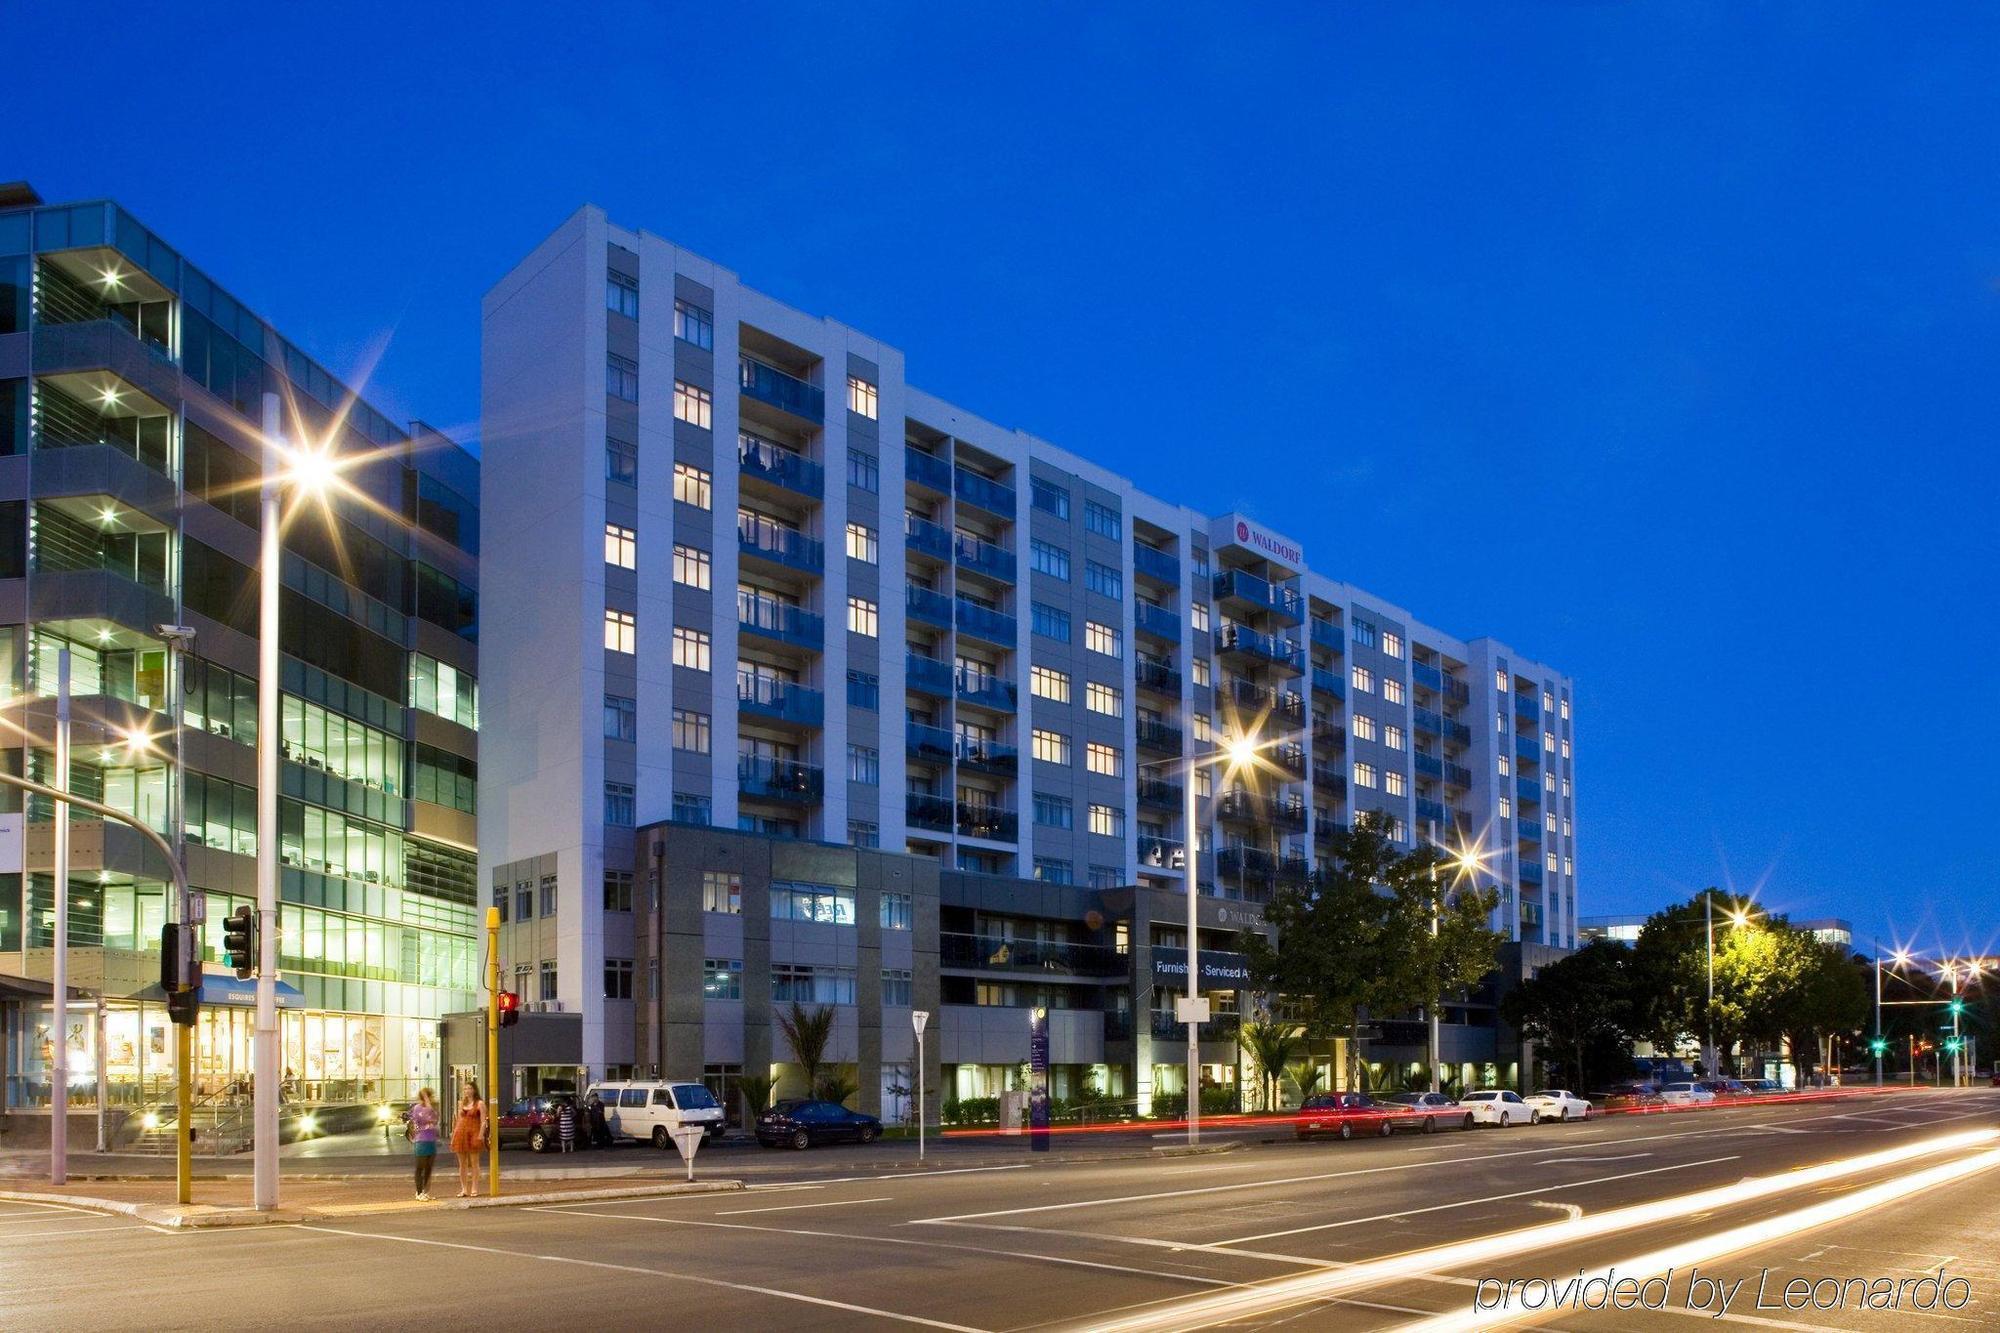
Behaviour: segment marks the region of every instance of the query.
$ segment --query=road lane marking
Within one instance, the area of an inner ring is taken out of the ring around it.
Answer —
[[[655,1277],[744,1292],[959,1333],[988,1333],[978,1328],[781,1289],[668,1270],[560,1255],[533,1253],[497,1247],[381,1233],[362,1232],[312,1224],[300,1224],[300,1230],[358,1238],[483,1253],[513,1259],[526,1259]]]
[[[1649,1152],[1606,1156],[1573,1157],[1561,1158],[1549,1158],[1534,1165],[1561,1165],[1577,1163],[1600,1163],[1649,1158],[1657,1154]]]
[[[1740,1160],[1740,1154],[1628,1172],[1580,1181],[1542,1185],[1506,1194],[1493,1195],[1333,1222],[1306,1226],[1211,1242],[1215,1246],[1227,1246],[1341,1228],[1541,1195],[1548,1193]]]
[[[857,1205],[876,1202],[893,1201],[893,1196],[881,1196],[876,1198],[826,1201],[795,1205],[787,1205],[720,1211],[714,1216],[730,1216],[737,1215]]]
[[[5,1239],[10,1242],[33,1238],[80,1234],[100,1233],[115,1230],[132,1230],[145,1229],[140,1225],[122,1217],[105,1216],[102,1220],[113,1225],[82,1226],[23,1233],[8,1233]]]

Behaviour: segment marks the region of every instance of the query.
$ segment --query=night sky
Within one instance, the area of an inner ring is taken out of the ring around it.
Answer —
[[[11,71],[0,178],[27,177],[51,200],[112,196],[341,375],[375,364],[369,395],[387,410],[476,436],[479,296],[582,202],[710,256],[768,293],[901,346],[913,382],[1003,425],[1021,427],[1212,512],[1239,507],[1304,542],[1310,561],[1466,638],[1488,633],[1576,677],[1581,911],[1645,911],[1714,881],[1797,916],[1846,915],[1859,933],[1929,948],[2000,947],[1996,862],[1996,352],[2000,350],[2000,13],[1831,3],[1213,6],[463,5],[99,7],[17,1],[0,12]]]

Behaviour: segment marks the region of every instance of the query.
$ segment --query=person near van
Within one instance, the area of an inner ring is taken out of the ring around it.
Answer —
[[[609,1147],[613,1143],[604,1107],[604,1098],[593,1088],[586,1098],[589,1140],[592,1147]]]
[[[428,1188],[435,1163],[438,1134],[438,1113],[432,1089],[424,1088],[419,1091],[417,1099],[405,1113],[406,1134],[413,1146],[415,1198],[420,1201],[431,1201]]]
[[[577,1125],[576,1106],[574,1097],[564,1097],[559,1103],[557,1109],[557,1126],[560,1151],[567,1153],[575,1150],[575,1140]]]
[[[449,1145],[456,1158],[460,1183],[459,1197],[477,1197],[476,1183],[479,1154],[485,1143],[486,1129],[486,1109],[476,1081],[468,1079],[464,1082]]]

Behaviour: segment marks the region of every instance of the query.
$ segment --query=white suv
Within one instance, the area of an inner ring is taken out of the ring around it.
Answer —
[[[629,1138],[651,1143],[655,1148],[666,1149],[673,1147],[671,1130],[682,1125],[701,1126],[711,1140],[720,1137],[726,1130],[725,1110],[703,1083],[684,1081],[618,1081],[590,1085],[585,1097],[595,1094],[602,1102],[607,1125],[614,1138]]]

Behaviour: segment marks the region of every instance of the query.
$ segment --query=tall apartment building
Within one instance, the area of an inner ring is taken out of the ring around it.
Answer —
[[[287,1098],[292,1104],[408,1096],[411,1080],[439,1081],[441,1015],[470,1005],[476,981],[475,914],[477,462],[421,425],[404,431],[367,403],[115,202],[48,205],[20,185],[0,188],[0,719],[0,763],[45,780],[51,776],[58,655],[71,654],[75,788],[167,829],[170,744],[166,625],[196,630],[185,682],[186,866],[206,902],[206,952],[215,961],[226,914],[254,900],[259,432],[263,394],[277,391],[295,404],[291,428],[374,459],[347,475],[367,501],[337,500],[331,521],[303,513],[284,533],[282,632],[281,944]],[[143,1107],[171,1087],[171,1037],[157,990],[159,937],[168,890],[165,864],[130,828],[75,815],[69,898],[71,986],[107,1000],[106,1070],[118,1104]],[[49,806],[0,790],[0,850],[0,971],[30,981],[51,976],[55,883]],[[9,1107],[47,1105],[50,1008],[0,978],[7,1025],[0,1048]],[[248,1076],[251,1009],[210,987],[196,1033],[196,1091],[216,1095]],[[71,1010],[72,1087],[89,1088],[95,1059],[86,1011]],[[158,737],[161,754],[126,747],[129,732]]]
[[[1502,899],[1495,921],[1512,941],[1566,946],[1574,941],[1573,691],[1569,678],[1491,638],[1462,640],[1310,565],[1301,543],[1238,513],[1200,513],[1072,452],[990,423],[909,384],[897,348],[754,291],[717,264],[583,208],[502,279],[484,301],[482,433],[486,514],[510,539],[486,552],[488,710],[480,839],[483,881],[513,911],[502,949],[529,999],[582,1014],[583,1060],[594,1069],[672,1059],[639,1018],[673,988],[634,969],[661,955],[649,921],[634,830],[665,822],[906,853],[961,871],[1086,888],[1178,892],[1185,878],[1184,769],[1230,729],[1252,727],[1269,743],[1257,781],[1221,789],[1199,773],[1201,892],[1251,905],[1311,871],[1332,830],[1363,811],[1383,811],[1403,838],[1483,848]],[[684,1009],[656,1015],[665,1025],[698,1019]]]

